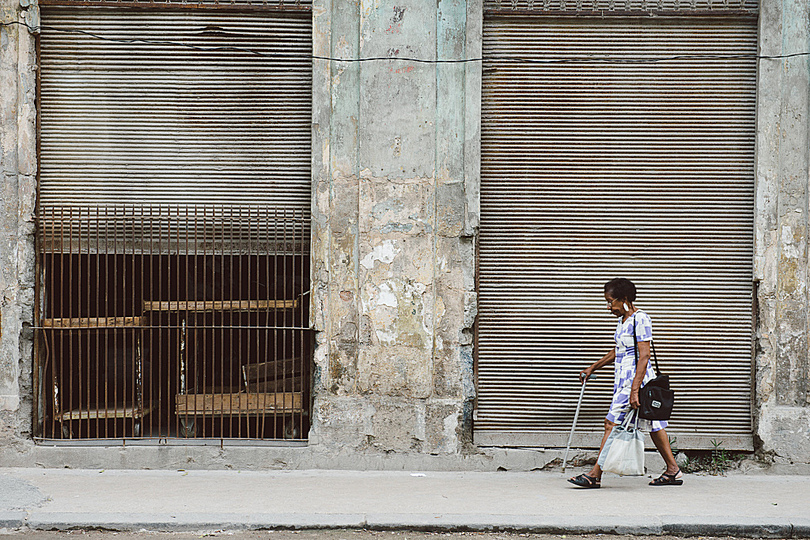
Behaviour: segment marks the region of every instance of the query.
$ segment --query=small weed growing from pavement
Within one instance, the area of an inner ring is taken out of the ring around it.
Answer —
[[[713,448],[708,451],[696,451],[687,453],[687,460],[680,468],[686,473],[705,472],[713,476],[723,475],[730,469],[738,464],[741,460],[745,458],[745,454],[741,453],[733,453],[728,451],[722,447],[723,441],[718,441],[713,438],[710,442]]]

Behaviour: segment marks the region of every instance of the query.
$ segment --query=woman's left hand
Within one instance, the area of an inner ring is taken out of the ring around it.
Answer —
[[[630,404],[633,409],[637,409],[640,405],[639,395],[639,391],[636,389],[632,389],[630,395]]]

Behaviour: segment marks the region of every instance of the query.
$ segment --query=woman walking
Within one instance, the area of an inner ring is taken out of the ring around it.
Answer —
[[[608,310],[619,319],[614,337],[616,347],[579,374],[581,382],[598,369],[615,361],[613,399],[604,423],[605,430],[600,447],[601,451],[613,427],[622,422],[630,410],[639,408],[639,389],[656,375],[649,362],[652,336],[652,325],[649,316],[635,307],[636,287],[629,279],[615,278],[604,285],[604,294]],[[659,477],[649,483],[654,486],[683,485],[682,474],[674,458],[665,429],[667,421],[652,421],[642,420],[646,424],[644,429],[650,429],[653,442],[666,463],[666,471]],[[586,474],[581,474],[567,481],[583,488],[600,488],[602,471],[598,463]],[[635,344],[637,340],[639,350],[638,363],[636,364]]]

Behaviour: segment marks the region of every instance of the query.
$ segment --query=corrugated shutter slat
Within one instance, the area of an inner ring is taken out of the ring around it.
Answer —
[[[682,436],[681,448],[705,446],[709,438],[727,439],[725,446],[751,448],[751,383],[754,112],[756,60],[738,55],[756,54],[756,22],[717,19],[578,19],[490,16],[485,19],[482,124],[481,221],[479,245],[478,402],[475,426],[478,444],[554,446],[570,428],[579,391],[577,373],[609,350],[615,325],[602,300],[602,284],[614,276],[633,278],[639,288],[638,306],[650,313],[662,369],[671,376],[678,393],[671,433]],[[612,369],[606,367],[586,392],[579,430],[585,434],[579,444],[597,446],[613,385]],[[646,54],[671,60],[638,63]]]
[[[43,9],[41,59],[41,205],[46,206],[169,205],[207,203],[267,206],[308,209],[310,205],[311,61],[311,13],[233,13],[214,10],[176,11],[89,7],[71,8],[51,6]],[[100,40],[81,31],[108,38]],[[139,38],[154,42],[128,42]],[[179,42],[199,49],[169,43]]]

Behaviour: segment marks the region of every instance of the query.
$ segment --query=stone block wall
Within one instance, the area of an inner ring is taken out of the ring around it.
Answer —
[[[810,51],[810,4],[803,0],[763,0],[761,4],[760,27],[760,54],[766,56],[787,56],[783,58],[764,58],[759,61],[755,259],[755,277],[758,281],[758,305],[757,346],[755,366],[755,415],[756,435],[763,451],[773,456],[777,463],[810,463],[810,353],[808,338],[810,315],[808,280],[808,186],[810,179],[810,62],[807,56],[794,54]]]
[[[313,213],[314,230],[313,263],[314,322],[317,332],[315,406],[310,443],[316,447],[375,452],[459,453],[470,441],[473,386],[472,359],[472,327],[475,312],[473,235],[478,210],[468,194],[476,191],[478,151],[478,115],[467,113],[480,102],[480,89],[466,88],[468,77],[480,83],[480,63],[431,63],[418,60],[457,60],[480,55],[481,4],[451,0],[430,3],[409,0],[373,2],[318,1],[315,6],[314,54],[332,59],[314,61],[315,96],[313,146],[319,150],[314,158]],[[363,62],[342,61],[334,59],[390,58]]]
[[[2,189],[0,193],[0,447],[28,439],[31,435],[32,401],[31,353],[32,342],[34,253],[33,247],[36,164],[36,72],[34,39],[26,28],[15,23],[38,25],[38,12],[35,6],[22,7],[19,1],[0,0],[0,17],[6,25],[0,27],[0,166],[2,172]]]

